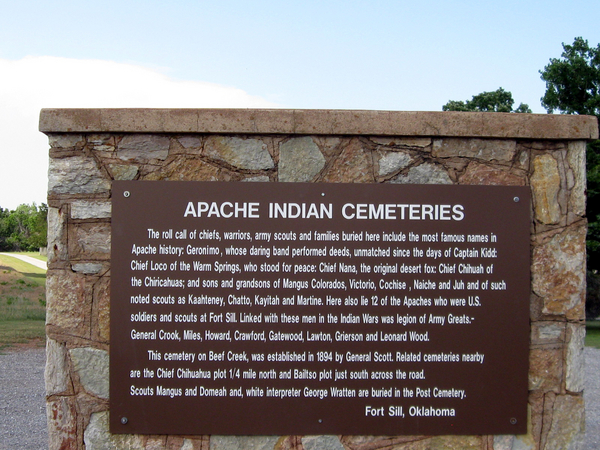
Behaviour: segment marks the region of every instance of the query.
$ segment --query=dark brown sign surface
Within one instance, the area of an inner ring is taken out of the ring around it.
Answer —
[[[112,222],[110,389],[111,431],[115,433],[285,435],[326,434],[380,435],[421,434],[517,434],[526,432],[530,273],[529,269],[530,189],[522,187],[412,185],[177,182],[114,182]]]

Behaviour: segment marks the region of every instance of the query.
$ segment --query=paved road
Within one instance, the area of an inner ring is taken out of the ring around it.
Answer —
[[[0,253],[0,255],[3,255],[13,257],[21,260],[27,263],[35,266],[42,269],[47,270],[47,263],[44,261],[39,260],[35,258],[17,253]]]
[[[0,450],[34,450],[47,448],[47,437],[44,386],[44,375],[45,353],[44,349],[32,349],[0,354]],[[586,382],[585,396],[586,407],[586,435],[582,450],[594,450],[600,448],[600,349],[585,348],[586,364],[585,372]]]

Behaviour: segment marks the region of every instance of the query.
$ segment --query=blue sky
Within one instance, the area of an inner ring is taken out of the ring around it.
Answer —
[[[600,3],[596,0],[546,1],[458,1],[424,0],[417,2],[372,0],[366,1],[267,1],[111,1],[96,2],[55,0],[11,2],[0,0],[0,135],[5,145],[0,148],[0,207],[13,208],[20,203],[45,200],[48,140],[36,131],[40,107],[262,107],[403,110],[439,110],[449,100],[467,100],[477,93],[503,88],[512,92],[517,103],[526,102],[535,113],[544,113],[539,100],[546,88],[538,73],[552,57],[560,57],[562,42],[571,43],[576,36],[582,36],[595,46],[600,40]],[[21,174],[27,169],[36,182],[30,189],[11,190],[11,173]]]

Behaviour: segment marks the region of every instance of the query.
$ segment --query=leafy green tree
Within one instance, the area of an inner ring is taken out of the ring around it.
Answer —
[[[43,204],[38,207],[35,203],[30,205],[22,204],[12,211],[6,209],[0,208],[0,250],[7,251],[32,251],[40,248],[46,246],[47,236],[47,205]]]
[[[590,47],[587,40],[577,36],[572,45],[562,44],[563,48],[561,58],[551,58],[549,64],[540,71],[541,77],[546,83],[546,91],[541,100],[542,104],[550,114],[555,111],[565,114],[579,114],[594,115],[600,118],[600,43],[595,47]],[[595,141],[588,144],[586,153],[587,173],[587,216],[589,225],[586,245],[587,249],[588,265],[588,298],[586,306],[588,317],[597,317],[600,313],[600,300],[597,287],[600,283],[600,279],[596,279],[600,270],[600,141]]]
[[[600,44],[596,47],[590,47],[587,40],[577,36],[572,45],[563,44],[563,52],[561,58],[551,58],[549,64],[540,71],[541,77],[546,83],[546,93],[541,99],[542,104],[550,114],[556,110],[562,113],[573,114],[600,115]]]
[[[527,104],[522,103],[515,109],[513,109],[514,101],[511,92],[506,91],[501,87],[495,91],[481,93],[472,97],[472,100],[462,101],[450,101],[442,107],[442,111],[462,111],[499,112],[505,112],[528,113],[532,112]]]

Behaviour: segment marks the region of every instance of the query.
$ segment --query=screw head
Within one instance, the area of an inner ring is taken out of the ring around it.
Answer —
[[[130,192],[128,191],[124,191],[123,195],[127,198],[130,197]]]
[[[519,202],[520,200],[520,198],[518,197],[514,197],[514,202]]]
[[[128,422],[128,418],[126,417],[122,417],[121,420],[120,420],[123,425],[127,424]]]
[[[510,421],[511,424],[514,425],[517,423],[517,419],[515,418],[511,418]]]

